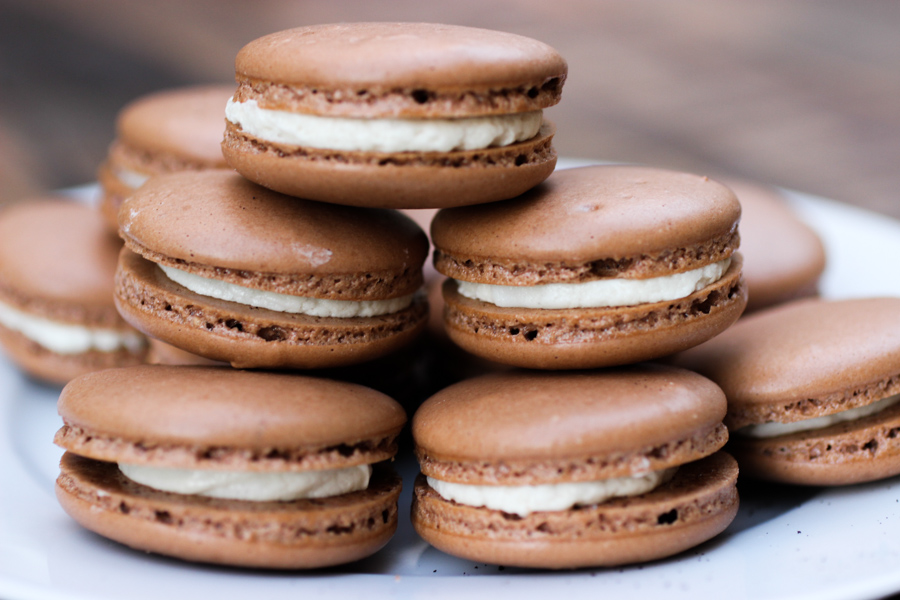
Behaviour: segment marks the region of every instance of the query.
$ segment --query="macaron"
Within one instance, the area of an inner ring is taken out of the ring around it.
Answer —
[[[60,198],[41,198],[21,203],[0,212],[0,343],[11,360],[30,375],[52,383],[63,384],[74,377],[94,370],[140,364],[146,351],[145,337],[133,329],[119,316],[113,301],[114,275],[121,242],[109,232],[101,216],[88,206]]]
[[[238,371],[226,368],[146,366],[92,373],[72,381],[61,393],[58,409],[64,424],[54,442],[65,449],[55,490],[63,509],[83,527],[133,548],[188,560],[248,567],[283,569],[313,568],[350,562],[374,553],[388,542],[397,527],[397,501],[402,481],[389,467],[377,464],[392,459],[396,451],[395,440],[406,420],[403,410],[389,397],[361,386],[301,376]]]
[[[419,535],[441,551],[470,560],[502,565],[557,569],[617,565],[649,561],[670,556],[708,540],[724,530],[737,514],[737,463],[720,449],[728,438],[722,421],[726,408],[724,394],[714,383],[694,373],[670,367],[642,365],[594,372],[557,373],[510,371],[467,380],[442,390],[424,403],[413,418],[412,431],[422,472],[415,484],[411,521]]]
[[[715,339],[678,356],[677,363],[707,375],[722,387],[728,399],[728,414],[725,421],[732,433],[730,448],[747,476],[781,482],[808,485],[844,485],[900,475],[900,297],[836,301],[802,300],[752,314]]]
[[[120,233],[125,241],[116,278],[116,304],[126,320],[148,335],[205,358],[227,362],[242,368],[323,368],[353,364],[383,356],[411,342],[427,323],[427,302],[422,292],[422,265],[429,249],[426,235],[413,222],[396,211],[337,206],[289,197],[257,185],[232,172],[220,170],[171,174],[154,178],[125,202],[120,213]]]
[[[423,208],[467,205],[515,197],[545,179],[555,168],[556,153],[551,144],[554,128],[543,120],[542,111],[558,102],[568,69],[565,60],[552,48],[539,41],[508,33],[466,27],[421,23],[348,23],[301,27],[267,35],[246,45],[238,54],[235,62],[238,87],[226,110],[227,127],[222,147],[227,162],[248,178],[264,186],[294,196],[340,204],[395,208]]]
[[[749,312],[800,298],[818,295],[818,283],[826,265],[825,249],[819,236],[791,209],[783,195],[775,188],[761,184],[728,178],[723,182],[736,193],[741,205],[741,253],[744,259],[743,274],[747,285],[749,298],[746,311]]]
[[[107,159],[100,167],[98,177],[103,192],[99,206],[111,228],[117,228],[117,213],[122,201],[154,175],[185,170],[203,170],[213,168],[227,168],[221,150],[224,127],[224,107],[234,90],[233,85],[208,85],[161,91],[137,99],[121,109],[116,122],[117,138],[111,145]]]
[[[740,316],[748,299],[741,275],[738,226],[741,207],[730,189],[706,177],[638,166],[598,166],[558,171],[538,187],[517,198],[491,204],[440,210],[432,224],[435,269],[452,279],[443,284],[444,320],[450,339],[469,352],[499,362],[527,368],[550,369],[592,368],[637,362],[663,356],[699,344],[726,329]]]

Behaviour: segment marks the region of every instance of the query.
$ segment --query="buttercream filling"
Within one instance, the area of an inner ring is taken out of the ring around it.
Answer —
[[[821,429],[837,423],[856,420],[879,412],[895,404],[900,402],[900,394],[878,400],[868,405],[857,407],[831,414],[789,423],[771,422],[746,426],[736,430],[737,434],[749,437],[760,438],[767,438],[791,434],[797,432]]]
[[[288,501],[307,498],[324,498],[366,489],[373,469],[370,465],[359,465],[345,468],[296,472],[266,472],[181,469],[119,463],[119,468],[126,477],[138,483],[158,490],[180,494],[253,501]]]
[[[121,183],[134,190],[139,188],[150,179],[150,175],[138,172],[127,168],[118,167],[113,170],[116,177]]]
[[[362,118],[328,117],[261,108],[253,99],[242,102],[228,101],[225,113],[226,119],[254,137],[274,143],[324,149],[376,152],[444,152],[481,149],[509,145],[536,136],[542,124],[542,111],[489,116],[446,119]]]
[[[124,349],[134,353],[140,352],[146,346],[146,340],[140,333],[103,328],[95,328],[55,321],[23,312],[4,303],[0,303],[0,324],[7,328],[18,332],[30,340],[50,351],[59,354],[77,354],[95,350],[103,352],[112,352]]]
[[[353,301],[324,299],[291,295],[249,288],[226,282],[201,276],[168,266],[159,265],[168,278],[195,293],[205,296],[237,303],[281,312],[305,314],[310,316],[347,318],[358,317],[370,317],[398,312],[408,307],[413,302],[414,294],[383,300]]]
[[[681,299],[719,280],[730,267],[731,257],[693,270],[666,276],[644,279],[606,279],[577,283],[554,283],[529,286],[513,286],[479,283],[457,280],[458,292],[465,297],[490,303],[500,307],[539,309],[561,309],[624,306]]]
[[[616,497],[634,496],[646,493],[672,479],[678,468],[674,467],[641,475],[594,481],[515,486],[491,485],[477,485],[453,483],[427,477],[428,484],[443,498],[462,504],[475,507],[484,507],[525,517],[533,512],[568,510],[573,507],[597,504]]]

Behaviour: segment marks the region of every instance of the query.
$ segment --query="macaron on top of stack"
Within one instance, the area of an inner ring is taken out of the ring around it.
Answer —
[[[91,374],[74,380],[63,390],[58,407],[64,423],[54,441],[65,449],[56,489],[62,508],[84,527],[134,548],[197,561],[267,568],[309,568],[349,562],[370,554],[388,542],[396,527],[400,479],[388,468],[371,466],[392,458],[397,451],[396,438],[407,419],[401,407],[385,395],[358,385],[300,376],[237,371],[228,368],[143,366]]]
[[[818,280],[825,269],[826,257],[823,243],[816,233],[795,214],[782,194],[775,188],[740,180],[727,179],[723,182],[735,192],[741,204],[741,253],[744,258],[743,274],[748,288],[748,312],[808,296],[818,295]]]
[[[147,334],[203,357],[229,362],[235,367],[318,368],[353,364],[381,356],[410,342],[425,326],[428,308],[423,294],[416,293],[423,283],[421,267],[428,252],[427,237],[411,220],[395,211],[338,206],[294,198],[263,188],[229,171],[209,171],[161,176],[149,182],[124,203],[120,215],[120,232],[126,243],[117,275],[116,302],[125,319]]]
[[[133,329],[118,315],[113,300],[113,281],[117,258],[123,244],[108,231],[101,216],[88,206],[60,198],[34,199],[6,209],[0,215],[0,341],[11,359],[31,375],[54,383],[63,384],[73,377],[98,369],[138,364],[143,360],[146,344],[143,336]]]
[[[416,483],[412,515],[414,527],[425,540],[450,554],[495,564],[553,568],[606,566],[651,560],[674,554],[718,534],[733,519],[737,509],[736,462],[719,451],[726,441],[724,394],[714,383],[692,372],[655,364],[592,372],[558,373],[509,371],[466,380],[440,391],[424,403],[413,418],[412,430],[422,474]]]
[[[558,171],[541,185],[518,198],[491,204],[440,210],[432,224],[435,268],[452,279],[444,284],[445,322],[450,339],[473,354],[521,367],[549,369],[588,368],[630,363],[662,356],[699,344],[727,328],[740,316],[746,302],[738,249],[740,206],[730,189],[705,177],[637,166],[600,166]]]
[[[161,91],[137,99],[121,110],[116,123],[117,137],[110,148],[108,158],[100,167],[98,178],[103,189],[100,208],[112,228],[117,229],[117,213],[122,201],[129,196],[152,176],[172,172],[227,167],[221,152],[221,144],[224,127],[224,105],[233,92],[233,86],[208,85]]]
[[[228,163],[248,178],[264,186],[291,195],[333,203],[394,208],[422,208],[466,205],[514,197],[537,184],[553,171],[557,156],[551,145],[553,127],[543,121],[542,110],[558,102],[568,69],[565,60],[545,43],[513,34],[466,27],[421,23],[350,23],[303,27],[266,35],[245,46],[236,57],[237,90],[226,108],[227,127],[222,148]]]
[[[677,363],[706,375],[722,387],[728,399],[728,414],[725,421],[733,433],[731,448],[746,475],[782,482],[812,485],[839,485],[879,479],[900,473],[900,298],[877,298],[836,301],[804,300],[761,311],[743,319],[719,337],[677,356]]]

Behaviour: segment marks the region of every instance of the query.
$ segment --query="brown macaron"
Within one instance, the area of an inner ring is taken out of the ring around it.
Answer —
[[[233,86],[209,85],[161,91],[139,98],[120,110],[116,123],[117,137],[110,147],[108,158],[99,169],[98,177],[103,191],[100,207],[111,228],[116,229],[118,209],[122,202],[151,177],[160,174],[188,170],[202,170],[214,168],[227,168],[221,149],[224,127],[224,112],[226,103],[233,92]]]
[[[555,369],[588,368],[631,363],[662,356],[697,345],[723,331],[739,317],[747,301],[738,253],[740,206],[730,189],[705,177],[637,166],[597,166],[558,171],[540,186],[516,199],[491,204],[441,210],[432,223],[435,269],[453,279],[444,284],[444,320],[450,338],[468,352],[493,360],[526,368]]]
[[[551,144],[554,128],[542,120],[542,110],[559,102],[568,64],[555,50],[539,41],[508,33],[466,27],[421,23],[349,23],[302,27],[267,35],[246,45],[236,57],[236,78],[239,86],[226,112],[227,127],[222,149],[229,164],[250,179],[266,187],[295,196],[340,204],[395,208],[417,208],[459,206],[512,198],[544,180],[555,168],[556,153]]]
[[[101,216],[88,206],[60,198],[45,198],[28,201],[6,209],[0,213],[0,342],[10,358],[28,374],[53,383],[62,384],[75,377],[94,370],[140,364],[146,351],[146,340],[119,316],[113,301],[114,275],[121,242],[109,232]]]
[[[803,300],[751,314],[717,338],[678,356],[677,363],[706,375],[721,386],[728,399],[727,425],[732,432],[731,449],[746,475],[781,482],[811,485],[840,485],[880,479],[900,473],[900,298],[882,298],[838,301]]]
[[[338,206],[292,198],[261,187],[232,172],[222,170],[155,177],[124,203],[120,215],[120,232],[126,243],[117,272],[116,303],[125,319],[145,333],[191,353],[239,367],[280,368],[321,368],[354,364],[382,356],[411,342],[427,323],[427,302],[421,292],[423,263],[428,251],[427,237],[413,222],[396,211]]]
[[[808,296],[818,295],[818,281],[825,268],[826,258],[824,247],[820,237],[792,211],[785,198],[776,188],[740,180],[725,179],[724,183],[736,193],[741,205],[741,253],[744,259],[743,274],[748,290],[747,312],[752,311]]]
[[[137,549],[189,560],[249,567],[288,569],[321,567],[349,562],[370,555],[386,544],[396,529],[400,479],[390,468],[369,466],[392,458],[396,452],[396,438],[407,419],[401,407],[387,396],[361,386],[308,377],[238,371],[225,368],[144,366],[92,374],[73,380],[62,392],[58,407],[64,423],[54,441],[65,450],[55,491],[64,511],[89,530]]]
[[[644,365],[587,373],[508,372],[467,380],[441,391],[423,404],[413,418],[412,429],[422,473],[416,482],[412,510],[413,526],[425,540],[444,552],[476,561],[503,565],[558,569],[616,565],[647,561],[673,555],[718,535],[734,519],[738,506],[736,461],[719,450],[727,441],[724,395],[716,385],[695,373],[669,367]]]

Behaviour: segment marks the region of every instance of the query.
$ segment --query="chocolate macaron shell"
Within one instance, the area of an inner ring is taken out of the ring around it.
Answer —
[[[303,27],[270,34],[251,42],[238,53],[235,66],[237,78],[242,87],[238,92],[252,97],[267,89],[263,82],[300,86],[305,93],[273,95],[261,100],[268,108],[307,108],[299,112],[324,112],[333,116],[371,117],[375,116],[454,117],[539,110],[557,103],[567,70],[566,62],[554,49],[539,41],[509,33],[474,28],[424,23],[351,23]]]
[[[735,254],[728,270],[720,280],[684,298],[633,306],[567,309],[535,309],[499,307],[490,303],[464,297],[456,291],[456,282],[449,280],[443,284],[444,322],[447,334],[461,348],[476,355],[517,367],[539,369],[584,369],[628,364],[658,358],[693,347],[724,331],[742,315],[747,299],[747,290],[741,275],[741,255]]]
[[[185,167],[222,168],[226,167],[220,148],[224,126],[224,107],[234,90],[234,85],[209,85],[162,91],[142,97],[128,105],[121,111],[117,120],[118,141],[132,149],[139,149],[165,163],[165,156],[170,156],[170,162],[183,161]]]
[[[348,300],[381,299],[412,293],[422,285],[420,267],[428,253],[428,238],[408,217],[394,211],[343,207],[292,198],[256,185],[232,172],[222,170],[199,173],[172,174],[154,179],[128,200],[120,213],[120,232],[129,247],[154,261],[210,276],[215,268],[217,278],[252,286],[239,271],[279,275],[310,275],[329,278],[333,275],[360,279],[346,284],[354,289],[345,291],[336,286],[310,284],[304,295]],[[270,279],[269,283],[257,283],[273,291],[288,292]]]
[[[657,365],[643,365],[617,370],[564,374],[518,371],[496,373],[460,382],[435,394],[420,407],[413,419],[412,429],[423,473],[448,481],[479,483],[534,484],[549,481],[573,481],[617,477],[679,465],[713,453],[724,445],[728,435],[721,423],[726,411],[725,397],[714,383],[690,371]]]
[[[597,279],[613,272],[640,271],[647,274],[665,269],[671,272],[694,268],[674,261],[709,263],[728,256],[738,247],[737,224],[741,213],[738,201],[729,189],[711,179],[695,175],[637,166],[597,166],[559,171],[540,186],[513,200],[474,207],[460,207],[440,211],[432,223],[432,238],[437,250],[435,261],[437,269],[448,276],[474,281],[527,285],[535,282],[511,283],[508,271],[534,270],[543,283]],[[469,260],[478,264],[473,270],[466,267]],[[555,268],[565,272],[551,273]]]
[[[65,424],[57,435],[55,443],[78,454],[100,460],[194,467],[202,463],[206,468],[285,469],[329,468],[375,462],[391,457],[396,450],[392,443],[407,420],[402,408],[385,394],[358,385],[296,375],[237,371],[228,368],[160,366],[155,365],[112,370],[86,375],[71,382],[63,391],[57,406]]]
[[[416,531],[429,543],[447,553],[479,562],[524,567],[558,569],[620,565],[653,560],[673,555],[699,544],[722,532],[736,517],[739,503],[736,486],[738,472],[737,463],[726,453],[719,452],[681,468],[669,483],[641,496],[613,499],[599,505],[580,507],[577,511],[537,512],[513,519],[501,511],[471,507],[445,500],[429,487],[422,476],[417,480],[413,496],[412,519]]]
[[[253,502],[179,495],[154,490],[128,480],[113,464],[89,460],[67,452],[61,460],[61,474],[56,483],[56,495],[64,510],[81,525],[99,534],[139,550],[164,554],[186,560],[246,567],[277,569],[308,569],[346,563],[371,555],[387,543],[397,528],[397,501],[401,488],[401,479],[388,469],[376,469],[368,489],[335,497],[285,502]]]
[[[747,182],[728,179],[724,182],[738,195],[742,208],[741,225],[741,252],[745,259],[743,272],[749,291],[748,312],[803,297],[817,295],[817,284],[827,262],[824,247],[818,235],[791,210],[785,199],[776,189]]]
[[[61,199],[43,199],[17,205],[0,214],[0,299],[20,308],[62,321],[99,325],[125,327],[124,323],[116,312],[113,302],[113,278],[121,242],[109,233],[99,215],[87,206]]]
[[[891,325],[900,322],[900,298],[877,298],[837,301],[803,300],[777,307],[746,317],[722,335],[680,355],[676,363],[708,376],[721,386],[729,400],[729,413],[725,422],[732,428],[769,421],[790,422],[823,415],[863,405],[900,392],[900,329]]]

